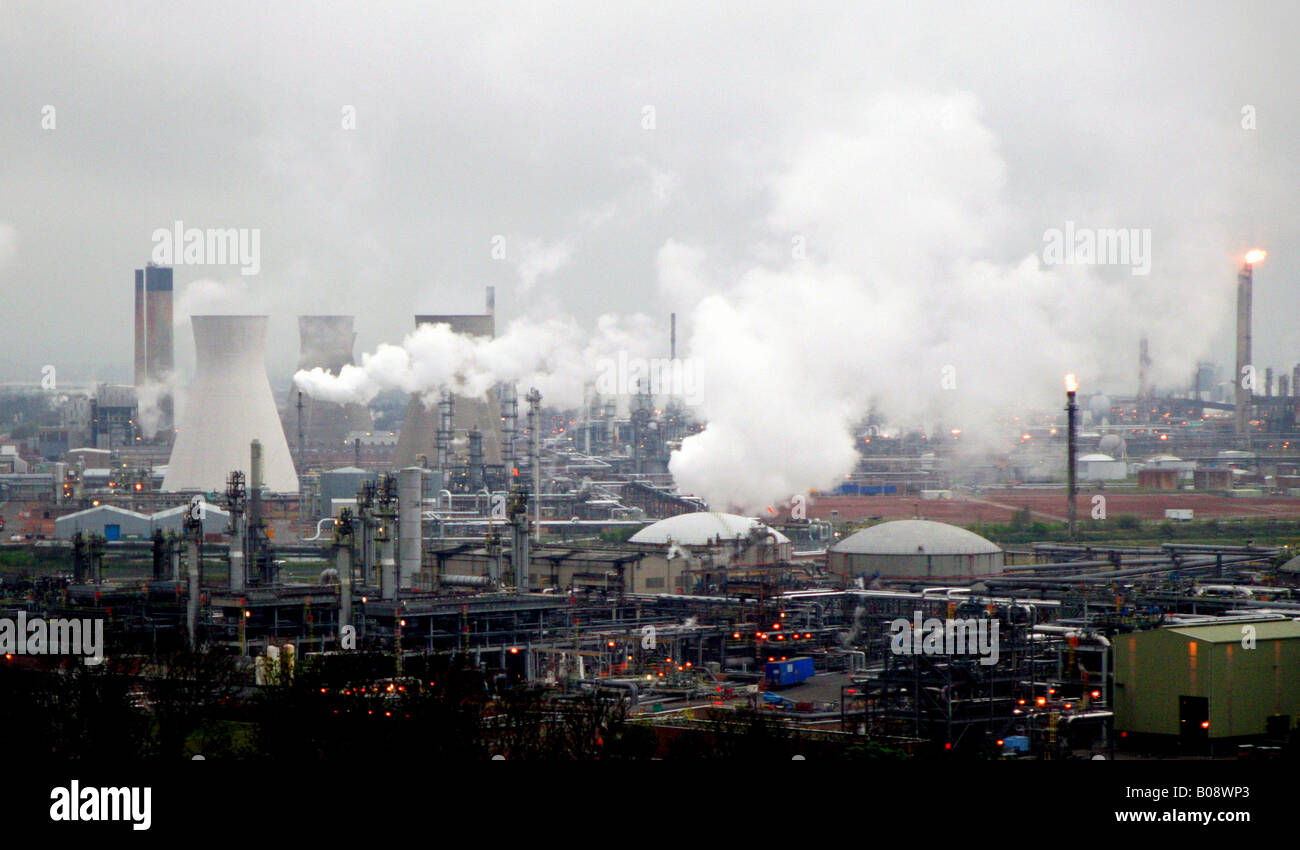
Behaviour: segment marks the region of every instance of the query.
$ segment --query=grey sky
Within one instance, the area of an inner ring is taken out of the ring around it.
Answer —
[[[1108,267],[1095,273],[1114,298],[1075,306],[1138,311],[1140,320],[1102,321],[1079,345],[1126,352],[1098,367],[1096,378],[1125,390],[1136,364],[1135,324],[1149,325],[1158,362],[1177,349],[1176,375],[1199,355],[1227,364],[1232,288],[1238,253],[1258,241],[1271,251],[1256,277],[1256,361],[1288,368],[1300,358],[1297,177],[1296,8],[1294,4],[880,4],[594,4],[59,3],[8,2],[0,13],[0,380],[36,381],[42,364],[55,363],[62,379],[130,380],[132,270],[148,260],[153,229],[171,226],[261,228],[261,273],[242,279],[236,267],[176,267],[178,307],[272,314],[268,358],[274,376],[287,376],[297,356],[297,313],[355,312],[361,352],[406,333],[413,313],[478,311],[484,285],[495,284],[503,316],[572,316],[587,325],[606,312],[691,313],[691,294],[658,283],[665,242],[696,246],[723,280],[789,251],[794,226],[803,228],[815,259],[851,254],[855,223],[791,200],[800,157],[829,135],[852,135],[860,111],[880,95],[966,101],[1003,164],[971,192],[967,211],[991,193],[1000,198],[986,231],[959,252],[1006,265],[1041,252],[1043,229],[1062,226],[1151,228],[1154,262],[1148,278]],[[933,179],[960,183],[961,147]],[[223,282],[227,293],[182,294],[198,278]],[[889,226],[876,195],[861,227]],[[190,362],[189,335],[177,333],[178,363]],[[1244,105],[1256,107],[1257,130],[1241,128]],[[506,236],[507,260],[492,258],[493,236]],[[356,109],[356,130],[341,128],[341,109]],[[45,105],[56,108],[56,129],[40,126]],[[654,107],[654,130],[643,127],[645,106]],[[922,301],[943,291],[918,282]],[[533,285],[521,283],[520,263],[532,268]]]

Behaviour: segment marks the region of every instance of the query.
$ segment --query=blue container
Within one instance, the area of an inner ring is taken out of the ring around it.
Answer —
[[[814,674],[813,659],[809,657],[800,657],[776,662],[767,662],[765,666],[766,679],[776,686],[790,686],[802,683]]]
[[[1003,739],[1003,753],[1030,753],[1030,742],[1028,737],[1024,736],[1011,736]]]

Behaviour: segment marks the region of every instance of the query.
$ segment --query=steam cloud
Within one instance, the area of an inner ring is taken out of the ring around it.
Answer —
[[[766,181],[770,202],[763,224],[767,245],[741,260],[679,238],[666,240],[657,256],[658,287],[666,303],[681,306],[691,356],[707,379],[700,413],[709,424],[671,456],[670,469],[680,489],[703,496],[717,509],[756,510],[810,489],[829,488],[856,464],[853,425],[874,409],[896,427],[960,427],[972,443],[994,439],[997,415],[1059,402],[1063,374],[1075,371],[1087,389],[1130,375],[1141,315],[1182,314],[1221,297],[1214,291],[1191,292],[1160,272],[1137,280],[1124,268],[1071,265],[1045,266],[1040,260],[1042,226],[1025,224],[1024,214],[1005,198],[1006,165],[971,96],[884,93],[830,127],[802,133]],[[397,345],[384,344],[336,376],[315,368],[295,375],[297,386],[317,399],[366,403],[385,387],[416,393],[431,405],[443,387],[478,396],[500,380],[539,386],[550,405],[576,406],[601,357],[620,351],[662,357],[662,346],[645,342],[659,332],[643,315],[625,321],[606,315],[590,335],[568,320],[518,321],[494,341],[457,336],[446,326],[421,326]],[[1177,321],[1152,328],[1152,346],[1167,353],[1154,378],[1185,377],[1195,355],[1176,343]],[[570,262],[569,241],[547,250],[539,243],[524,286]],[[1103,221],[1096,226],[1126,226],[1132,223]]]
[[[339,403],[369,403],[381,390],[393,388],[418,395],[426,405],[435,404],[443,388],[465,396],[480,397],[499,381],[537,387],[548,404],[573,408],[583,403],[586,385],[592,379],[601,360],[622,351],[638,353],[653,349],[653,338],[665,336],[648,317],[637,315],[626,318],[609,315],[599,318],[594,334],[586,333],[575,321],[557,319],[536,321],[522,319],[512,322],[501,336],[490,339],[457,334],[446,324],[420,325],[399,344],[380,344],[375,351],[362,354],[360,365],[345,365],[337,376],[321,368],[298,371],[293,378],[297,387],[314,398]]]
[[[1075,371],[1083,381],[1124,373],[1140,331],[1131,325],[1135,300],[1166,298],[1163,309],[1173,309],[1172,292],[1133,293],[1131,280],[1108,283],[1094,266],[1041,266],[1037,234],[1021,240],[1032,253],[1007,261],[988,256],[1018,215],[1002,197],[1006,169],[992,134],[979,122],[974,97],[883,95],[871,100],[853,122],[805,137],[769,182],[772,204],[766,222],[774,240],[794,247],[786,257],[718,274],[692,314],[691,353],[709,376],[704,405],[708,426],[685,440],[669,466],[679,487],[707,498],[714,507],[756,510],[812,488],[829,488],[855,465],[853,424],[874,407],[897,426],[958,426],[975,438],[1000,412],[1056,403],[1065,372]],[[726,262],[702,249],[671,241],[659,253],[660,288],[667,296],[708,288],[709,270]]]

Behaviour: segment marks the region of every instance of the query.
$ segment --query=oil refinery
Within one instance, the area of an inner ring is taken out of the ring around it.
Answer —
[[[94,4],[13,3],[0,30],[6,95],[0,130],[0,718],[13,775],[0,779],[10,809],[56,831],[159,831],[298,840],[356,825],[364,841],[408,839],[471,810],[498,796],[533,809],[507,825],[601,837],[695,833],[697,820],[747,830],[838,821],[908,823],[910,836],[957,825],[933,815],[956,804],[990,830],[1043,841],[1137,821],[1289,827],[1285,772],[1300,754],[1300,224],[1295,32],[1300,7],[1260,0],[1246,13],[1202,1],[1095,7],[1053,0],[985,8],[944,0],[921,4],[514,4]],[[762,766],[718,779],[616,771],[649,762]],[[530,782],[512,771],[560,764],[592,775]]]

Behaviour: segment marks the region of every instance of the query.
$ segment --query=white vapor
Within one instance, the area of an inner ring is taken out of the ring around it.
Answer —
[[[443,388],[468,397],[481,397],[500,381],[538,388],[547,404],[562,408],[580,406],[602,360],[625,350],[631,356],[643,356],[664,333],[646,316],[617,317],[609,315],[600,317],[594,333],[588,333],[572,320],[555,319],[540,321],[520,319],[510,323],[502,335],[491,339],[458,334],[445,324],[428,324],[417,327],[398,344],[381,343],[373,352],[363,353],[359,365],[345,365],[337,376],[321,368],[298,371],[293,378],[296,386],[313,398],[339,403],[369,403],[382,389],[397,389],[420,396],[426,405],[434,404]]]
[[[1123,373],[1136,348],[1135,300],[1168,310],[1177,309],[1176,293],[1154,274],[1139,295],[1126,267],[1112,284],[1092,266],[1043,267],[1038,260],[1039,234],[1017,221],[1018,213],[1002,197],[1006,170],[994,137],[978,120],[974,97],[888,94],[874,97],[843,125],[805,136],[770,182],[771,206],[767,221],[772,240],[787,247],[786,259],[743,267],[709,286],[709,252],[669,240],[657,257],[660,288],[667,298],[711,288],[692,311],[690,352],[709,376],[703,411],[709,423],[702,433],[687,438],[669,464],[679,488],[706,497],[716,508],[758,509],[814,488],[829,488],[855,467],[853,424],[874,407],[897,425],[959,424],[972,435],[1009,409],[1053,403],[1069,370],[1083,381]],[[1020,258],[998,259],[993,252],[1020,227]]]

